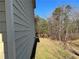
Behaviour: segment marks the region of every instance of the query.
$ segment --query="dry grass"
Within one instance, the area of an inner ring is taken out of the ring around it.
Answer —
[[[79,57],[78,57],[71,53],[67,50],[66,51],[58,41],[52,40],[46,38],[42,39],[44,38],[40,38],[40,44],[39,42],[37,46],[36,59],[79,59]]]

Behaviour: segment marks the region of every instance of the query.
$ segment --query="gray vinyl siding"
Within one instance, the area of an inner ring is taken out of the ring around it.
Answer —
[[[0,33],[4,34],[3,35],[3,42],[5,43],[4,46],[5,50],[4,48],[5,53],[4,51],[5,55],[5,58],[8,59],[8,55],[7,52],[8,54],[7,47],[7,43],[6,36],[7,38],[6,33],[6,17],[5,4],[5,0],[0,0]]]
[[[0,0],[0,32],[2,33],[6,31],[5,29],[6,27],[5,14],[5,1],[4,0]]]
[[[32,0],[0,0],[0,33],[3,33],[4,49],[5,47],[4,51],[5,49],[5,59],[30,59],[30,58],[32,51],[33,46],[35,38],[34,39],[35,35],[34,22],[33,8],[32,4]]]
[[[32,0],[0,0],[0,33],[3,33],[4,46],[5,50],[5,59],[30,59],[30,58],[32,51],[33,46],[35,38],[34,39],[35,35],[34,22],[34,16],[33,14],[34,10],[33,12]]]
[[[13,11],[14,21],[14,25],[15,31],[14,29],[15,33],[15,41],[16,55],[16,59],[30,59],[31,54],[34,41],[34,20],[33,13],[32,0],[14,0],[13,3],[14,1],[13,6]]]

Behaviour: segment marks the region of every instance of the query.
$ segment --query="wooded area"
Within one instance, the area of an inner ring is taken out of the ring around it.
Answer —
[[[36,32],[38,32],[40,38],[41,37],[48,37],[48,21],[47,20],[42,18],[38,16],[36,16]]]
[[[52,14],[52,16],[51,16],[46,20],[38,16],[36,16],[37,24],[36,28],[38,33],[40,37],[48,37],[52,39],[50,40],[55,40],[60,42],[60,44],[62,44],[64,49],[66,49],[78,56],[79,56],[79,50],[75,48],[72,48],[74,44],[76,48],[77,47],[78,49],[79,44],[73,43],[72,42],[74,41],[79,42],[76,40],[79,40],[79,12],[75,10],[74,9],[72,6],[68,5],[63,5],[65,6],[57,7]]]
[[[65,6],[56,8],[54,12],[52,14],[51,18],[49,18],[49,27],[50,35],[56,39],[59,40],[63,41],[66,40],[76,39],[79,38],[79,37],[77,37],[79,33],[79,19],[78,15],[74,12],[73,13],[73,8],[70,6],[69,5]],[[52,36],[53,35],[55,36]],[[73,36],[74,36],[74,37],[73,38]],[[75,38],[75,36],[76,36],[76,37]]]
[[[75,50],[77,50],[70,47],[71,43],[74,44],[72,43],[73,40],[78,40],[79,39],[79,13],[77,11],[75,11],[73,7],[71,7],[70,5],[65,5],[65,6],[58,7],[54,10],[54,12],[52,13],[52,16],[50,18],[48,18],[50,20],[48,22],[49,23],[49,34],[51,39],[57,40],[62,42],[64,46],[63,47],[66,49],[70,50],[72,52],[75,54],[79,55],[79,52]],[[78,44],[77,44],[78,45]],[[77,47],[78,47],[78,46]]]

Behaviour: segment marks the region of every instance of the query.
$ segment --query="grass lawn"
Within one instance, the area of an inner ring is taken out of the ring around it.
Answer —
[[[36,56],[35,59],[79,59],[79,57],[73,54],[67,50],[66,51],[58,41],[52,40],[46,38],[42,39],[44,38],[40,38],[40,41],[37,46]]]

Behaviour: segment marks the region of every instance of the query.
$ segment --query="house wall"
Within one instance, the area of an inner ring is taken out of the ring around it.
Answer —
[[[5,59],[30,59],[30,58],[32,51],[33,46],[35,38],[35,34],[34,21],[34,8],[33,10],[32,0],[0,0],[0,33],[3,33],[4,49],[5,47],[4,52],[5,50]]]
[[[5,33],[6,31],[6,20],[5,17],[6,19],[5,14],[5,0],[0,0],[0,33]]]
[[[15,43],[16,47],[15,45],[16,51],[16,59],[27,59],[25,58],[30,59],[31,54],[34,41],[34,18],[33,11],[32,0],[14,0],[13,5],[13,10],[14,22],[14,26],[15,30],[14,28],[15,36]]]
[[[3,42],[5,43],[4,46],[6,49],[3,51],[5,51],[4,54],[5,52],[5,57],[8,59],[7,56],[7,46],[6,33],[6,17],[5,13],[6,15],[5,8],[5,0],[0,0],[0,32],[3,36]]]
[[[6,23],[5,18],[5,1],[4,0],[0,0],[0,32],[5,32],[6,30],[5,31],[6,26],[5,28]]]

